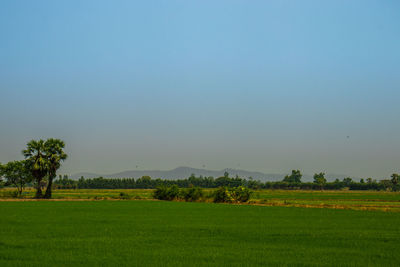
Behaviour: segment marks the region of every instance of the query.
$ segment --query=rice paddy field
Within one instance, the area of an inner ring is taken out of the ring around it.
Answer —
[[[399,249],[400,231],[400,213],[392,212],[286,207],[270,207],[247,205],[153,201],[140,200],[136,201],[106,201],[43,201],[17,202],[5,201],[0,203],[0,266],[199,266],[370,266],[398,266],[400,259]]]
[[[400,216],[399,207],[400,197],[399,193],[363,191],[281,191],[265,190],[255,192],[249,204],[242,205],[230,204],[216,204],[208,202],[177,202],[157,201],[152,199],[152,190],[55,190],[53,201],[31,201],[31,190],[21,199],[8,199],[8,189],[2,189],[0,195],[0,266],[213,266],[398,266],[400,261]],[[128,200],[118,199],[121,192],[129,196]]]

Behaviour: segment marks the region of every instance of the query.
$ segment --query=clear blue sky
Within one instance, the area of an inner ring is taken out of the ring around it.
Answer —
[[[11,1],[0,2],[0,162],[19,159],[26,142],[31,139],[53,137],[65,139],[69,156],[61,171],[69,174],[84,171],[107,173],[134,169],[170,169],[181,165],[214,169],[231,167],[265,172],[284,173],[296,168],[310,174],[321,171],[362,177],[387,178],[391,173],[400,171],[400,1],[233,1]]]

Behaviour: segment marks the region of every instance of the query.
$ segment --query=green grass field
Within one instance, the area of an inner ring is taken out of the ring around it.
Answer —
[[[151,201],[37,201],[33,202],[0,202],[0,266],[97,266],[101,265],[148,266],[269,266],[273,265],[322,266],[398,266],[400,259],[399,249],[400,231],[400,213],[394,212],[368,211],[282,207],[269,207],[244,205]]]

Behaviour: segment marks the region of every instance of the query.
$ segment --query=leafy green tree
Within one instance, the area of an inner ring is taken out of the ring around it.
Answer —
[[[67,159],[67,155],[63,150],[65,146],[65,144],[62,140],[51,138],[45,141],[45,155],[47,159],[48,175],[48,179],[47,188],[45,193],[44,198],[51,198],[52,194],[52,186],[54,178],[56,178],[56,173],[59,168],[60,168],[61,164],[61,162]]]
[[[392,177],[391,181],[393,185],[393,191],[397,191],[399,190],[398,186],[400,181],[400,175],[395,173],[391,175],[391,179]]]
[[[382,185],[383,189],[387,190],[391,190],[389,189],[393,190],[394,186],[392,180],[384,179],[382,181],[381,179],[379,183]]]
[[[400,175],[395,173],[391,175],[391,179],[392,177],[391,182],[394,184],[392,185],[397,185],[399,183],[400,179]]]
[[[366,180],[368,184],[373,184],[371,183],[377,182],[371,178],[367,178]]]
[[[24,160],[22,161],[12,161],[7,163],[7,164],[0,166],[0,176],[4,177],[6,180],[6,185],[12,185],[16,187],[18,192],[18,196],[21,196],[26,184],[32,181],[32,176],[27,164],[28,163]]]
[[[353,182],[352,178],[348,177],[343,179],[343,183],[345,186],[349,186],[352,182],[353,184]]]
[[[325,173],[321,172],[322,173],[315,173],[313,177],[314,179],[314,183],[319,185],[322,190],[323,185],[325,185],[327,181],[325,177]]]
[[[24,150],[22,152],[25,157],[31,173],[34,178],[36,190],[35,198],[43,198],[42,189],[42,182],[47,174],[48,172],[48,163],[47,158],[45,154],[46,152],[45,141],[41,139],[37,141],[36,140],[32,140],[27,144],[27,148]]]
[[[291,175],[286,175],[284,179],[283,178],[283,182],[294,183],[301,183],[302,174],[301,174],[300,170],[292,170],[292,171]]]
[[[3,166],[0,162],[0,187],[1,189],[4,185],[3,174]]]

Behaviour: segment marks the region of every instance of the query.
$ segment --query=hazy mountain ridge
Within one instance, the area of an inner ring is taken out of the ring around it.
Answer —
[[[251,177],[255,180],[266,181],[279,181],[283,179],[287,174],[279,174],[265,173],[228,168],[221,170],[214,170],[200,169],[188,167],[180,167],[170,170],[132,170],[120,172],[112,174],[99,174],[86,172],[80,173],[75,174],[70,177],[73,179],[78,179],[82,176],[85,178],[94,178],[98,177],[111,178],[139,178],[143,176],[149,176],[154,179],[158,178],[167,179],[183,179],[187,178],[192,174],[198,176],[203,175],[201,176],[207,177],[211,176],[215,178],[223,176],[224,172],[228,172],[230,177],[235,177],[236,175],[242,178],[247,178]],[[342,179],[348,176],[342,175],[332,174],[328,174],[326,178],[330,181],[337,179],[335,178]],[[303,181],[312,181],[312,175],[303,174]]]

